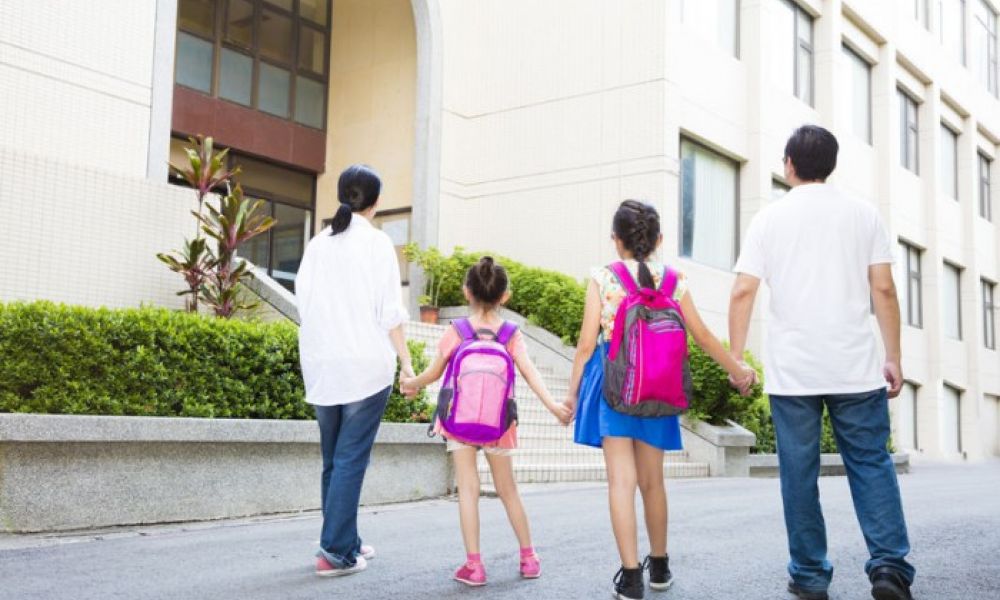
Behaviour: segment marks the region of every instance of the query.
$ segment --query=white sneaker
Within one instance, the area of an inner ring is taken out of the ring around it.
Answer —
[[[360,549],[360,556],[367,560],[371,560],[376,556],[376,552],[373,546],[366,545],[362,545]]]
[[[367,562],[363,556],[357,556],[355,565],[350,567],[338,567],[332,564],[323,556],[318,556],[316,564],[316,575],[324,577],[332,577],[350,575],[365,570],[367,566]]]

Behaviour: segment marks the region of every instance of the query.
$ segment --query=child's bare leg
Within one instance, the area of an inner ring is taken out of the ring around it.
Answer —
[[[467,554],[480,554],[479,537],[480,529],[478,505],[479,501],[480,482],[476,464],[476,449],[471,447],[464,447],[451,452],[454,461],[458,491],[460,522],[465,549]]]
[[[512,457],[487,453],[486,457],[490,467],[496,491],[505,508],[508,518],[517,538],[521,548],[531,548],[531,541],[529,525],[525,510],[514,478]]]
[[[645,519],[651,550],[650,555],[658,557],[665,556],[667,551],[667,528],[668,512],[667,499],[663,471],[664,451],[636,439],[634,443],[635,458],[637,467],[638,486],[643,500]]]
[[[605,437],[602,443],[608,478],[608,489],[612,528],[615,536],[623,567],[633,569],[639,567],[637,543],[635,504],[635,495],[637,484],[637,476],[633,445],[633,440],[629,438]]]

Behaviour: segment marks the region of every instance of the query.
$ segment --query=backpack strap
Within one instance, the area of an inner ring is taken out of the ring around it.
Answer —
[[[466,317],[453,322],[454,327],[463,341],[476,340],[478,336],[471,323]]]
[[[635,281],[624,262],[620,261],[610,264],[609,269],[617,278],[625,290],[627,294],[632,295],[638,293],[639,289]]]
[[[659,291],[673,299],[673,297],[677,287],[679,279],[678,273],[670,267],[665,267],[664,272],[659,289]]]
[[[518,325],[510,321],[504,321],[504,322],[499,329],[496,335],[496,341],[505,346],[509,343],[518,330]]]

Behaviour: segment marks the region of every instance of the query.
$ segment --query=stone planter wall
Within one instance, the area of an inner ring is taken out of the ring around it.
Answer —
[[[731,421],[725,426],[712,425],[705,422],[696,422],[682,418],[682,435],[684,447],[692,461],[708,463],[710,477],[746,477],[750,475],[748,459],[750,450],[756,442],[755,434]]]
[[[756,454],[749,457],[749,475],[755,477],[779,477],[779,462],[776,454]],[[842,457],[835,453],[826,453],[821,455],[820,476],[836,476],[847,475]],[[897,474],[904,474],[909,472],[909,455],[905,453],[892,454],[892,458]]]
[[[15,532],[67,530],[108,526],[229,518],[263,514],[318,509],[321,465],[318,429],[314,421],[245,420],[0,414],[0,531]],[[426,425],[382,423],[361,498],[364,504],[399,502],[444,495],[451,490],[452,474],[442,441],[426,437]]]

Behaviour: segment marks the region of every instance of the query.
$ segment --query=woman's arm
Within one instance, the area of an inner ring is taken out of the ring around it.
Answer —
[[[412,364],[412,360],[406,340],[404,328],[402,324],[400,324],[391,329],[389,333],[390,340],[395,351],[400,361],[402,377],[413,378],[415,375]]]
[[[700,316],[695,306],[690,292],[686,292],[681,301],[681,306],[688,331],[692,336],[697,344],[728,372],[734,383],[743,395],[747,394],[756,376],[754,370],[739,362],[726,350],[722,344],[706,326]]]
[[[569,383],[569,389],[565,404],[571,411],[575,410],[580,384],[585,366],[592,356],[597,346],[597,342],[600,331],[600,317],[601,307],[600,292],[596,281],[590,280],[587,290],[583,319]]]

